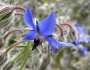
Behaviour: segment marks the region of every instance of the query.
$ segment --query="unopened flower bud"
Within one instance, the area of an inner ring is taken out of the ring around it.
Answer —
[[[12,18],[13,10],[12,9],[6,10],[0,9],[0,29],[7,25],[11,22]],[[5,9],[7,9],[6,7]],[[3,10],[3,11],[2,12],[2,10]]]

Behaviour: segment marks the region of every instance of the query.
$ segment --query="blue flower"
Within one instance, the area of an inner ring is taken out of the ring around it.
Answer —
[[[53,11],[52,10],[51,14],[37,24],[35,26],[35,23],[33,21],[32,13],[29,7],[30,6],[27,6],[24,14],[24,21],[26,25],[32,28],[32,30],[27,31],[26,35],[24,36],[23,41],[34,40],[34,45],[32,49],[33,50],[44,41],[47,41],[49,43],[51,50],[56,51],[56,46],[71,46],[69,47],[73,46],[74,46],[74,45],[70,43],[60,42],[55,40],[52,36],[52,34],[54,30],[56,24],[54,23],[56,23],[55,18],[55,12]]]
[[[81,42],[80,39],[76,39],[73,43],[75,46],[76,44],[76,46],[79,50],[79,55],[84,55],[87,59],[88,57],[88,55],[86,53],[88,48],[83,46],[83,45],[79,43]]]
[[[85,42],[90,42],[90,37],[89,36],[85,34],[85,25],[83,24],[80,28],[77,21],[74,26],[76,29],[78,33],[79,37],[80,38],[76,39],[75,43],[78,44],[76,43]]]
[[[79,50],[79,55],[84,55],[87,59],[88,57],[87,52],[88,48],[83,46],[84,45],[78,44],[77,46]]]
[[[79,36],[73,43],[75,46],[76,44],[76,46],[79,50],[79,54],[81,55],[85,55],[83,56],[88,57],[86,53],[88,48],[83,46],[84,45],[79,44],[82,42],[90,42],[90,37],[85,34],[85,32],[84,23],[80,28],[77,21],[74,26],[76,29],[78,33],[78,37]]]

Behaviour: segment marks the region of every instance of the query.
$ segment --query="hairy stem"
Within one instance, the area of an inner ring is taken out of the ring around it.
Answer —
[[[8,51],[17,45],[23,42],[22,40],[20,41],[19,41],[15,43],[8,47],[4,53],[5,54],[7,54]]]
[[[23,16],[23,13],[19,12],[16,12],[15,15],[19,15]]]
[[[62,38],[63,36],[63,31],[60,25],[56,24],[56,26],[60,29],[61,33]]]
[[[30,53],[30,48],[28,48],[25,54],[24,58],[20,67],[18,70],[22,70],[24,66],[25,65],[28,58],[28,56]]]
[[[25,9],[23,7],[19,6],[14,6],[11,8],[15,9],[19,9],[23,11],[25,11]]]
[[[9,35],[10,34],[13,32],[17,31],[21,31],[19,32],[23,33],[23,31],[19,29],[15,29],[10,31],[2,37],[4,38],[2,39],[6,39]]]
[[[25,52],[27,48],[25,46],[24,50],[23,50],[11,61],[13,62],[17,59]]]

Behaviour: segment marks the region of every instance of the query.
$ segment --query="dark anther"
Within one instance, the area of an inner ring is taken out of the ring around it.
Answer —
[[[76,42],[74,41],[73,40],[72,44],[76,45]]]
[[[41,43],[39,39],[34,39],[34,43],[33,46],[32,51],[38,46],[42,44],[42,41]]]

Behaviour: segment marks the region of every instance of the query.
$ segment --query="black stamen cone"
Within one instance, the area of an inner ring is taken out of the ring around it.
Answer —
[[[75,41],[73,41],[72,44],[76,45]]]
[[[34,44],[32,50],[33,51],[37,46],[41,45],[41,43],[39,39],[34,39]]]

